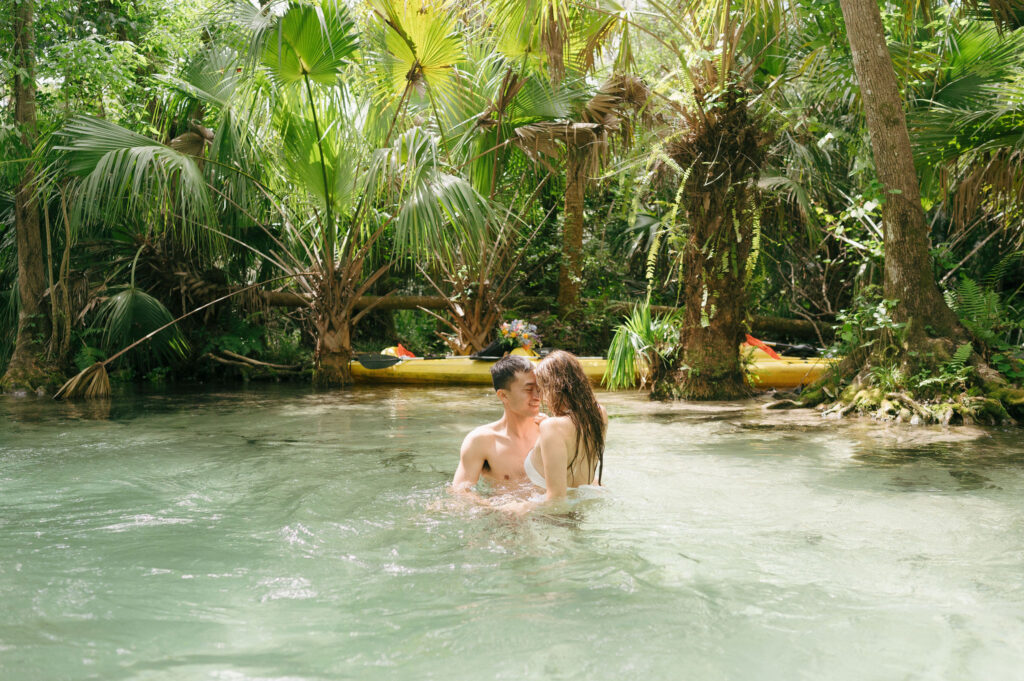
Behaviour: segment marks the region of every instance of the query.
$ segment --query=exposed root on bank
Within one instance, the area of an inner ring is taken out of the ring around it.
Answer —
[[[907,391],[884,391],[876,387],[855,385],[847,388],[837,400],[823,400],[820,393],[809,395],[799,401],[781,400],[765,405],[765,409],[776,409],[817,407],[825,418],[840,419],[850,415],[867,415],[877,420],[916,425],[936,424],[941,425],[1016,425],[1024,409],[1024,391],[1014,388],[1003,387],[988,394],[971,394],[967,392],[937,396],[927,400],[919,400]]]
[[[1008,383],[1004,377],[989,366],[982,357],[975,352],[971,358],[968,374],[962,375],[952,387],[948,384],[935,388],[935,379],[921,380],[919,375],[916,383],[906,380],[913,373],[906,371],[902,372],[903,379],[895,384],[890,373],[888,381],[876,379],[871,363],[879,357],[861,357],[853,361],[848,358],[818,384],[808,387],[797,399],[790,395],[779,395],[777,399],[764,405],[763,409],[818,408],[824,418],[839,419],[852,415],[866,415],[880,421],[911,424],[966,425],[1016,425],[1024,420],[1024,390]]]

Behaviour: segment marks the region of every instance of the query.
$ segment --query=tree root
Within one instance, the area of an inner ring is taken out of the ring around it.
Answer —
[[[803,392],[798,406],[817,407],[825,418],[840,419],[852,413],[869,415],[878,420],[912,424],[969,425],[1013,425],[1024,421],[1024,390],[1009,384],[1003,376],[989,366],[980,355],[973,354],[970,363],[977,378],[952,389],[948,387],[926,401],[916,399],[911,391],[893,386],[884,391],[871,385],[877,379],[872,370],[873,357],[846,358],[833,373],[831,383],[820,382]],[[948,361],[955,344],[948,339],[927,339],[933,366],[937,361]],[[836,397],[833,391],[837,381],[845,376],[850,382]],[[891,364],[892,357],[880,355],[879,364],[883,369]],[[910,376],[919,366],[903,366],[903,376]],[[780,404],[772,403],[764,408],[789,408]]]
[[[883,392],[874,388],[863,388],[850,395],[848,390],[841,399],[823,408],[821,413],[824,418],[840,419],[852,413],[869,415],[878,420],[915,425],[933,424],[948,425],[1016,425],[1017,421],[1004,405],[1009,402],[1005,396],[983,396],[959,395],[931,404],[921,403],[905,392]],[[1017,390],[1012,398],[1016,401],[1015,408],[1024,410],[1024,391]],[[786,408],[774,407],[769,404],[765,408]]]
[[[790,409],[805,408],[806,405],[797,400],[789,399],[779,399],[767,403],[762,406],[762,409],[767,410],[777,410]]]

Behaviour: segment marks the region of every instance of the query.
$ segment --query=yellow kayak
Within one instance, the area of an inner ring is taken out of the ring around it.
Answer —
[[[357,361],[351,362],[351,370],[355,381],[369,383],[489,385],[491,381],[490,370],[494,362],[487,360],[474,360],[467,357],[449,357],[441,359],[404,358],[390,366],[372,369],[366,368]],[[792,358],[772,359],[760,351],[754,351],[750,368],[754,385],[761,389],[791,389],[810,384],[819,379],[834,360],[821,358],[803,359]],[[600,384],[606,368],[606,359],[598,357],[578,357],[579,361],[589,379],[596,385]],[[540,358],[529,358],[536,363]]]

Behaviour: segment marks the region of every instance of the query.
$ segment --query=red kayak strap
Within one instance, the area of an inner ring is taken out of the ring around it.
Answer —
[[[746,342],[751,345],[762,350],[771,357],[778,360],[783,358],[769,346],[762,341],[753,337],[749,334],[746,334]]]

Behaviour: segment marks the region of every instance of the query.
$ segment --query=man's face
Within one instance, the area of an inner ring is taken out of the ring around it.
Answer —
[[[516,373],[513,380],[507,388],[498,391],[501,396],[506,410],[521,414],[535,416],[540,412],[541,397],[534,371],[529,371]]]

